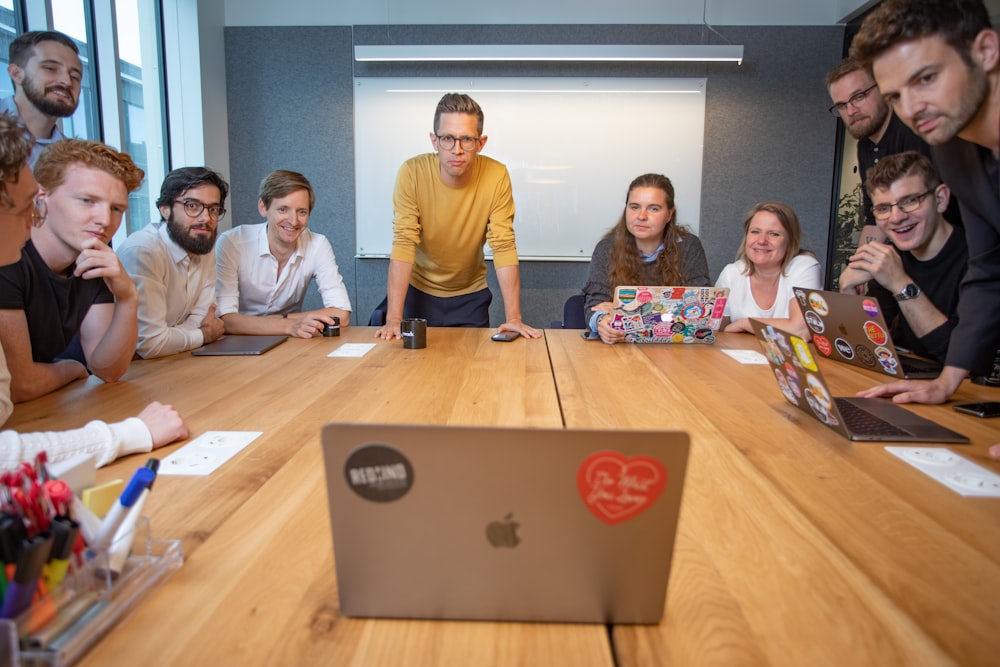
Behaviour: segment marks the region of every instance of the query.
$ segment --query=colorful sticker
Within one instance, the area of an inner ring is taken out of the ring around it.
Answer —
[[[887,335],[885,331],[878,323],[869,320],[864,323],[864,331],[867,338],[875,345],[884,345],[887,341]]]
[[[791,389],[788,381],[786,378],[778,368],[774,368],[773,371],[781,391],[788,401],[797,406],[798,405],[798,401]]]
[[[647,290],[643,290],[637,293],[637,298],[638,302],[644,305],[652,302],[653,296],[651,292]]]
[[[880,345],[874,351],[879,363],[880,363],[885,372],[892,375],[897,375],[898,361],[889,349]]]
[[[830,357],[832,353],[832,345],[828,338],[818,334],[813,335],[813,342],[819,352],[826,357]]]
[[[792,344],[795,349],[796,356],[804,368],[816,372],[818,369],[807,344],[804,340],[792,335],[791,340]]]
[[[795,289],[794,292],[797,299],[801,307],[805,308],[807,304],[807,297],[804,291],[800,289]]]
[[[837,338],[835,341],[835,346],[840,356],[846,360],[854,360],[855,354],[850,342],[843,338]]]
[[[823,333],[825,326],[821,317],[815,312],[810,310],[805,312],[804,318],[809,328],[815,333]]]
[[[398,450],[383,444],[368,444],[360,447],[349,455],[344,465],[344,473],[348,485],[359,497],[376,502],[388,502],[397,500],[407,494],[412,487],[414,479],[413,467],[407,458]]]
[[[873,299],[865,298],[862,303],[862,308],[865,313],[870,317],[875,317],[879,314],[879,310],[877,302]]]
[[[825,317],[829,312],[828,306],[822,295],[817,292],[811,292],[808,297],[809,301],[809,306],[819,314]]]
[[[648,509],[659,498],[667,483],[667,471],[661,462],[651,457],[642,455],[629,457],[615,451],[603,451],[589,455],[578,468],[577,485],[580,496],[587,508],[602,521],[612,526],[634,517]]]
[[[808,389],[816,399],[822,407],[828,410],[832,407],[833,401],[821,379],[817,375],[811,374],[807,374],[807,385]]]

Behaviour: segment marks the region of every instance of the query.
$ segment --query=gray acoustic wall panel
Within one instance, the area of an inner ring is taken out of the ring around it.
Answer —
[[[787,201],[800,213],[806,244],[822,260],[826,257],[837,121],[825,111],[830,103],[822,80],[841,56],[843,27],[716,27],[729,41],[746,45],[744,64],[473,63],[469,64],[353,63],[352,44],[540,43],[593,44],[720,43],[720,38],[701,26],[563,25],[521,26],[398,26],[225,28],[234,224],[260,221],[256,208],[257,183],[270,169],[289,168],[304,172],[317,188],[318,205],[310,227],[329,236],[351,293],[356,324],[366,324],[372,308],[383,298],[387,260],[353,258],[355,238],[353,151],[365,148],[353,145],[352,81],[354,76],[523,76],[664,77],[695,76],[708,78],[700,232],[713,278],[731,261],[739,243],[744,212],[765,198]],[[529,262],[522,263],[522,306],[525,322],[542,327],[561,317],[563,301],[584,284],[587,263]],[[495,297],[491,315],[494,326],[503,320],[502,302],[491,267],[490,281]],[[620,119],[624,141],[642,131],[629,125],[625,108]],[[307,301],[307,308],[319,305],[314,292]],[[684,203],[677,202],[682,220]]]

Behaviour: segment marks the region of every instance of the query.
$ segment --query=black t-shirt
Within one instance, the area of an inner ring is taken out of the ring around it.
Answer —
[[[69,266],[65,275],[59,275],[50,270],[38,253],[30,240],[22,252],[19,262],[0,268],[0,310],[25,310],[34,362],[47,363],[61,357],[77,333],[91,306],[96,303],[114,303],[114,298],[103,279],[86,279],[72,276],[73,266]]]
[[[932,259],[921,261],[908,252],[899,252],[904,270],[938,310],[947,317],[948,321],[922,337],[917,336],[901,313],[899,303],[891,295],[887,301],[880,300],[886,320],[890,327],[894,344],[910,349],[917,355],[933,359],[943,363],[946,358],[951,334],[958,321],[958,307],[961,281],[966,272],[969,254],[963,229],[955,228],[939,253]]]

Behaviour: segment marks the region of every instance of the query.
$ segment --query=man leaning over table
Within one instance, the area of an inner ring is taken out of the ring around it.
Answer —
[[[138,188],[144,174],[128,156],[100,142],[66,139],[51,144],[41,155],[33,170],[40,189],[35,199],[45,223],[33,229],[18,263],[0,269],[0,338],[12,376],[11,393],[15,403],[32,399],[88,376],[88,370],[106,382],[116,382],[125,372],[134,354],[137,337],[137,290],[109,244],[128,207],[128,194]],[[83,359],[73,358],[70,346],[78,336]]]
[[[326,237],[308,229],[309,220],[315,206],[315,193],[308,179],[297,171],[277,170],[265,177],[260,185],[258,210],[265,223],[238,226],[221,235],[216,249],[217,269],[216,295],[219,316],[223,320],[226,334],[285,335],[308,338],[321,334],[325,324],[334,324],[333,317],[339,317],[342,328],[349,325],[351,309],[350,299],[339,271],[331,244]],[[308,285],[315,278],[325,308],[309,311],[301,311]]]
[[[156,203],[162,220],[130,235],[118,250],[119,258],[136,285],[139,294],[137,355],[146,359],[164,356],[193,349],[216,340],[223,335],[224,324],[215,314],[216,259],[214,250],[219,222],[224,215],[228,185],[220,174],[203,167],[186,167],[172,170],[164,180]]]
[[[896,402],[941,403],[949,399],[969,373],[988,372],[1000,342],[1000,214],[1000,39],[981,0],[887,0],[867,17],[851,45],[851,57],[865,65],[870,64],[880,90],[903,121],[933,147],[933,156],[943,180],[958,197],[970,255],[968,270],[962,283],[958,308],[959,322],[951,336],[945,368],[935,381],[898,381],[861,392],[863,396],[893,395]]]
[[[513,227],[514,205],[509,173],[503,164],[480,154],[488,139],[483,133],[483,110],[471,97],[451,92],[443,96],[436,107],[430,141],[436,152],[420,155],[406,161],[398,172],[394,195],[394,237],[388,272],[385,324],[376,331],[376,338],[400,338],[401,319],[415,317],[426,318],[429,326],[488,327],[492,295],[487,285],[483,244],[489,242],[504,303],[506,321],[498,327],[500,331],[515,331],[526,337],[537,338],[542,334],[521,321],[519,267]]]
[[[95,455],[97,465],[103,465],[122,455],[147,452],[188,435],[188,428],[178,413],[170,406],[152,402],[136,417],[112,424],[96,420],[79,429],[69,431],[20,434],[11,430],[0,431],[0,469],[12,469],[22,461],[33,459],[43,449],[51,462],[80,453]],[[27,163],[33,142],[20,122],[10,114],[0,113],[0,267],[18,261],[33,224],[40,224],[34,200],[39,188]],[[3,351],[0,346],[0,426],[6,421],[14,410],[10,398],[10,376]]]
[[[948,206],[949,191],[929,159],[914,150],[885,157],[868,171],[864,186],[871,196],[876,223],[889,242],[871,241],[859,247],[840,276],[840,292],[863,293],[873,280],[890,294],[881,305],[894,342],[921,356],[943,362],[947,355],[950,336],[956,325],[960,283],[968,265],[968,252],[963,231],[952,226],[943,215]]]

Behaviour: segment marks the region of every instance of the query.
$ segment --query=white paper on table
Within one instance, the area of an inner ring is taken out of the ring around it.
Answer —
[[[163,459],[159,464],[158,475],[207,475],[211,473],[243,449],[263,433],[258,431],[207,431]]]
[[[330,357],[362,357],[375,347],[375,343],[344,343],[326,356]]]
[[[759,352],[752,350],[737,350],[723,349],[721,351],[742,364],[765,365],[768,363],[766,357]]]
[[[944,447],[911,447],[885,446],[887,451],[959,494],[965,496],[988,497],[1000,497],[1000,476]]]

